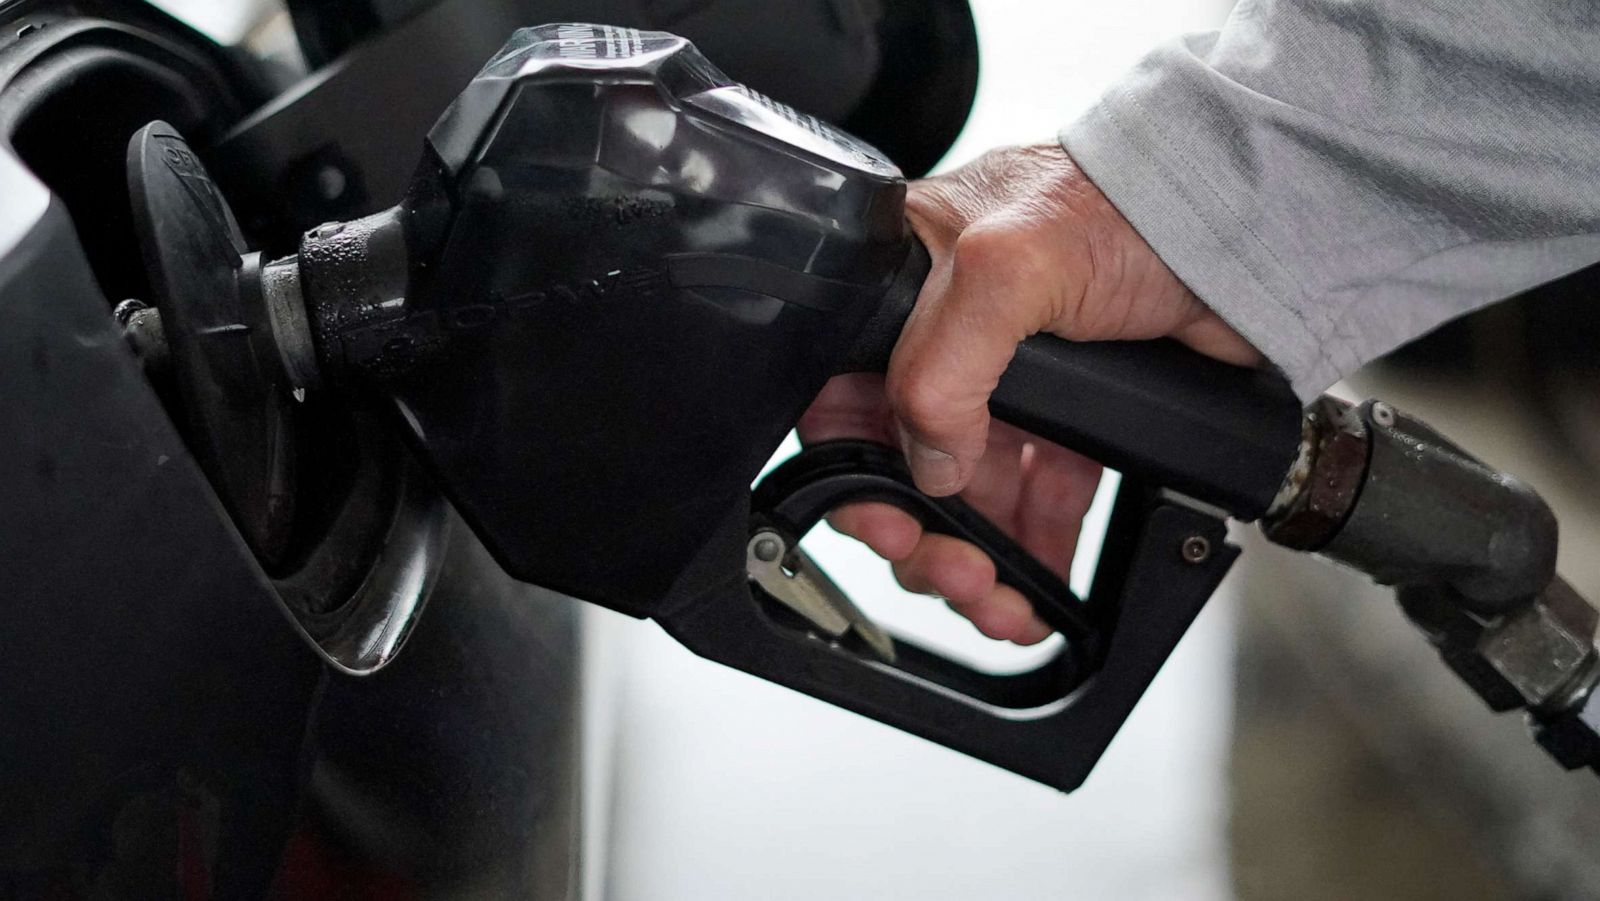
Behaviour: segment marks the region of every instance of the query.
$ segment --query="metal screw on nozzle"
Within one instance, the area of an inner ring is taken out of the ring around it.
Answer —
[[[776,537],[764,536],[757,540],[754,546],[754,553],[758,560],[769,563],[777,560],[781,556],[783,548],[782,544]]]
[[[1394,409],[1385,403],[1380,401],[1372,403],[1371,415],[1374,422],[1381,427],[1388,428],[1395,424],[1396,415]]]
[[[1191,564],[1200,564],[1209,558],[1211,551],[1211,544],[1204,536],[1194,535],[1186,538],[1181,544],[1181,555],[1184,561]]]

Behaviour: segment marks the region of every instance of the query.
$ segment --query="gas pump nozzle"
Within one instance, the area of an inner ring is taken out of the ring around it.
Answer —
[[[1381,407],[1314,406],[1308,414],[1278,375],[1226,366],[1168,342],[1077,344],[1042,335],[1024,342],[992,398],[996,416],[1117,468],[1124,476],[1091,592],[1083,599],[960,500],[920,495],[894,451],[860,441],[817,445],[750,485],[826,380],[843,372],[882,368],[929,269],[928,255],[905,226],[902,174],[872,147],[726,78],[681,37],[571,23],[522,30],[487,64],[428,135],[422,164],[404,201],[384,213],[308,231],[295,257],[260,267],[258,294],[280,357],[274,377],[293,389],[318,387],[380,400],[470,526],[510,575],[659,623],[694,651],[1068,791],[1080,784],[1239,552],[1226,542],[1225,519],[1264,520],[1275,540],[1333,556],[1431,599],[1429,631],[1496,699],[1570,718],[1594,681],[1593,609],[1588,629],[1523,624],[1521,641],[1483,638],[1552,597],[1555,522],[1536,495]],[[797,551],[800,538],[834,507],[863,498],[896,503],[934,530],[976,542],[1065,640],[1053,658],[1025,674],[984,673],[878,628]],[[1514,657],[1522,668],[1514,679],[1494,662]],[[1540,681],[1541,660],[1562,672]]]

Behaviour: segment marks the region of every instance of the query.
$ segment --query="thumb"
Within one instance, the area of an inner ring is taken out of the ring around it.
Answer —
[[[1021,341],[1049,324],[1055,304],[1050,294],[1054,286],[1027,237],[1005,229],[977,227],[963,231],[944,258],[937,261],[890,359],[885,387],[899,427],[899,436],[918,488],[933,496],[954,494],[966,486],[983,454],[989,429],[988,400]]]

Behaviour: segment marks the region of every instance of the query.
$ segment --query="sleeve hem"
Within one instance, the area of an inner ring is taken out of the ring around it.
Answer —
[[[1063,147],[1172,270],[1196,295],[1283,371],[1300,397],[1310,400],[1361,362],[1326,339],[1332,324],[1311,320],[1293,304],[1304,294],[1250,230],[1222,199],[1222,194],[1195,167],[1172,151],[1173,144],[1139,106],[1136,97],[1110,94],[1077,121],[1063,128],[1058,137]]]

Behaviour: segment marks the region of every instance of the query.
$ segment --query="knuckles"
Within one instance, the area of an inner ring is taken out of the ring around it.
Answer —
[[[1057,230],[1042,228],[1033,220],[982,221],[969,228],[958,238],[952,252],[952,271],[949,295],[941,306],[942,314],[961,317],[965,328],[995,329],[1013,343],[1050,326],[1062,315],[1062,298],[1070,293],[1069,289],[1083,280],[1082,268],[1059,246],[1064,242]]]
[[[1010,264],[1012,254],[1018,250],[1017,245],[1027,243],[1011,230],[982,223],[976,223],[963,231],[957,238],[951,251],[953,268],[958,275],[979,274],[998,266],[1004,268]]]
[[[886,391],[891,406],[899,418],[914,431],[926,434],[938,431],[950,419],[950,402],[944,389],[935,381],[937,370],[921,364],[920,360],[912,359],[891,373],[886,382]]]

